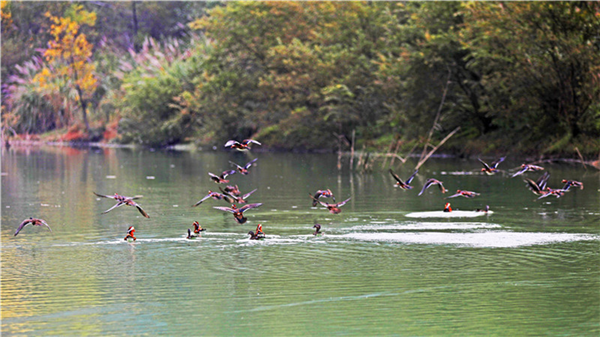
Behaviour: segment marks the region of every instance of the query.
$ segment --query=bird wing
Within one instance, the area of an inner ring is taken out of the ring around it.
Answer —
[[[405,184],[390,168],[389,171],[393,178],[401,185],[405,185]]]
[[[231,161],[228,162],[234,165],[239,169],[243,168],[239,165]]]
[[[225,207],[215,206],[212,208],[228,212],[234,213],[237,211],[233,209],[232,208],[226,207]]]
[[[336,204],[337,207],[340,207],[346,204],[351,198],[349,198],[341,202]]]
[[[479,158],[478,159],[483,165],[487,170],[491,170],[490,166]]]
[[[252,166],[253,163],[257,161],[258,158],[256,158],[252,160],[245,165],[244,168],[247,169]]]
[[[243,141],[244,144],[248,144],[253,143],[258,145],[262,145],[261,143],[255,140],[251,139],[247,139]]]
[[[534,192],[535,193],[540,193],[541,191],[541,190],[538,184],[532,180],[530,179],[524,179],[524,182],[526,182],[528,186],[528,188]]]
[[[506,157],[502,157],[496,161],[492,163],[492,167],[495,168],[497,168],[498,165],[505,160]]]
[[[221,178],[222,177],[224,180],[228,175],[232,175],[236,173],[236,171],[234,170],[230,170],[222,172]]]
[[[114,205],[114,206],[103,212],[100,214],[104,214],[109,212],[116,208],[121,206],[126,204],[124,203],[126,202],[118,202],[118,203]]]
[[[144,217],[149,218],[150,218],[148,214],[144,211],[140,205],[134,202],[133,203],[133,204]]]
[[[437,183],[442,193],[446,193],[447,190],[444,187],[442,183],[443,182],[437,181],[436,180],[436,185]]]
[[[218,179],[220,179],[220,177],[210,172],[208,172],[208,175],[213,178]]]
[[[195,204],[191,206],[194,207],[195,207],[201,204],[202,202],[211,197],[211,193],[210,193],[204,197],[199,201]]]
[[[251,204],[248,204],[240,208],[239,211],[243,212],[242,213],[250,209],[258,207],[262,205],[262,203],[255,203]]]
[[[116,199],[114,198],[116,197],[112,196],[99,194],[95,192],[93,192],[96,196],[104,198]]]
[[[25,219],[19,226],[16,231],[14,235],[15,236],[17,236],[20,231],[28,224],[32,222],[32,220],[30,219]]]
[[[234,145],[238,144],[240,143],[234,140],[230,140],[226,142],[224,146],[225,147],[230,147]]]
[[[415,170],[411,176],[407,179],[405,183],[408,185],[409,184],[410,184],[418,172],[418,170]]]
[[[422,189],[418,195],[419,196],[423,194],[426,189],[430,187],[432,183],[431,179],[427,180]]]
[[[258,189],[255,189],[251,191],[246,194],[243,195],[243,199],[246,199],[247,198],[257,190]]]
[[[46,226],[50,231],[51,233],[52,231],[50,227],[44,220],[40,219],[39,219],[42,225]]]
[[[510,176],[512,177],[510,178],[515,177],[522,174],[527,171],[527,168],[524,168],[522,169],[514,174],[515,175]]]
[[[546,171],[538,180],[537,182],[536,182],[540,189],[541,190],[545,189],[550,175],[549,172]]]
[[[455,194],[450,196],[445,198],[445,199],[454,198],[462,195],[461,193],[457,193]]]

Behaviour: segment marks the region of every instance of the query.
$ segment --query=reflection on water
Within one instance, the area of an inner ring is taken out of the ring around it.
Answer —
[[[336,155],[309,154],[133,151],[128,149],[14,148],[2,154],[2,275],[2,332],[11,335],[121,335],[125,334],[206,335],[557,335],[597,336],[600,331],[600,256],[598,248],[600,233],[600,183],[598,173],[572,166],[548,165],[550,187],[559,187],[561,178],[583,181],[586,189],[569,191],[564,197],[537,200],[520,178],[445,173],[479,170],[478,161],[441,159],[428,161],[413,182],[412,192],[393,188],[394,180],[386,171],[360,175],[336,170]],[[249,176],[234,175],[229,178],[244,193],[257,188],[250,201],[264,204],[245,213],[249,222],[239,226],[230,214],[211,208],[228,204],[211,198],[198,207],[190,207],[218,185],[210,181],[207,172],[221,172],[230,167],[229,161],[244,163],[259,157]],[[478,198],[452,200],[452,209],[469,211],[489,205],[495,213],[473,218],[409,218],[406,214],[441,210],[446,200],[435,188],[416,196],[426,178],[440,179],[450,191],[461,189],[482,193]],[[338,216],[310,205],[308,193],[330,188],[338,201],[351,197]],[[152,217],[146,220],[133,207],[121,207],[101,216],[113,201],[94,197],[93,193],[145,196],[137,201]],[[28,226],[15,238],[13,234],[20,221],[30,216],[46,219],[54,231]],[[268,238],[262,241],[250,241],[246,233],[261,222]],[[194,241],[184,238],[196,219],[207,231]],[[123,238],[129,225],[136,227],[137,242],[127,243]],[[414,162],[394,169],[401,176],[410,175]],[[323,236],[312,236],[315,222],[322,224]],[[508,158],[505,167],[518,167],[522,162]]]

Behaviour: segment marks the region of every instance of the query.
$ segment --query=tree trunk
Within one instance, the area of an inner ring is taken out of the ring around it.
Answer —
[[[132,38],[133,42],[134,49],[137,53],[139,50],[139,48],[137,43],[138,25],[136,7],[136,1],[132,1],[132,16],[133,36]]]
[[[89,133],[89,123],[87,117],[87,101],[83,98],[83,94],[81,89],[79,85],[76,85],[76,89],[78,93],[79,97],[79,101],[82,109],[82,115],[86,133]]]

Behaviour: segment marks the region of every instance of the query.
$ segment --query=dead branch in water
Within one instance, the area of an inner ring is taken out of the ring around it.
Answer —
[[[564,162],[572,164],[580,164],[584,166],[585,167],[591,167],[597,170],[600,170],[600,159],[595,161],[585,161],[581,159],[558,158],[557,158],[550,158],[552,159],[548,159],[540,160],[530,163],[535,165],[544,163],[559,162]]]
[[[450,133],[436,146],[427,154],[424,158],[420,159],[416,167],[415,166],[415,170],[419,169],[421,165],[425,163],[434,152],[440,147],[451,137],[457,132],[460,130],[460,126],[456,128]]]
[[[428,146],[432,146],[433,147],[430,142],[434,131],[439,120],[441,115],[442,108],[445,102],[446,97],[448,88],[450,83],[451,83],[450,78],[451,80],[451,71],[452,70],[448,69],[448,76],[440,104],[437,111],[436,116],[434,119],[432,127],[430,130],[422,152],[420,158],[420,162],[424,157]]]

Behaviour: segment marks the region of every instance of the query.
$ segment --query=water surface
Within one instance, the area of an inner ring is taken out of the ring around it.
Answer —
[[[584,181],[584,190],[574,189],[561,198],[536,199],[520,178],[456,173],[477,171],[481,165],[475,160],[429,159],[413,182],[414,190],[404,191],[393,187],[394,179],[384,170],[364,174],[336,168],[336,155],[320,154],[137,151],[125,149],[13,148],[2,153],[2,310],[2,332],[7,335],[385,335],[558,335],[597,336],[600,331],[600,185],[598,173],[578,166],[545,164],[551,175],[549,186],[557,188],[563,178]],[[258,189],[247,201],[264,203],[260,208],[247,211],[248,223],[238,226],[231,214],[211,208],[228,204],[210,199],[198,207],[189,207],[218,186],[209,179],[208,172],[218,173],[230,168],[229,160],[242,165],[254,157],[260,158],[247,176],[229,176],[245,192]],[[409,213],[441,210],[448,200],[454,209],[469,211],[489,205],[495,213],[472,218],[409,218]],[[113,205],[112,200],[94,197],[93,192],[104,194],[144,195],[139,204],[152,216],[147,220],[133,208],[124,206],[104,215],[99,214]],[[352,198],[336,216],[321,207],[311,208],[308,192],[330,188],[338,201]],[[458,189],[480,192],[477,198],[446,200],[435,186],[417,198],[421,186],[430,176],[443,181],[451,193]],[[46,219],[53,230],[28,226],[17,236],[12,236],[20,221],[31,216]],[[195,219],[208,229],[199,239],[186,240],[185,233]],[[262,223],[268,239],[250,242],[246,233]],[[128,226],[135,226],[138,239],[134,244],[123,241]],[[409,177],[414,161],[393,168],[403,178]],[[522,162],[508,158],[499,168],[514,169]],[[316,221],[323,225],[324,236],[312,236]],[[536,179],[540,174],[529,173],[525,176]]]

